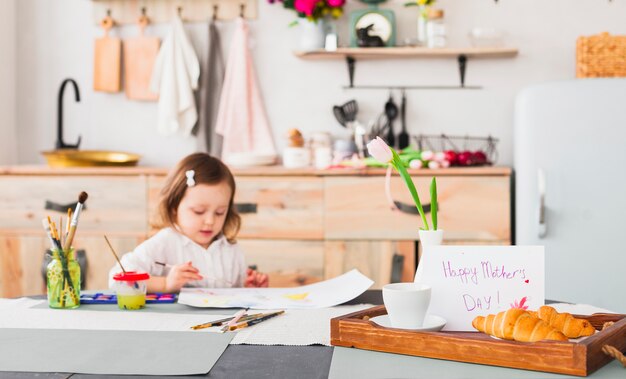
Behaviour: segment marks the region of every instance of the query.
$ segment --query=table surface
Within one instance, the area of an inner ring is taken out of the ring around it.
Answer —
[[[220,378],[301,378],[305,379],[332,378],[429,378],[445,376],[447,378],[491,378],[540,379],[577,378],[571,376],[489,366],[376,352],[357,349],[322,346],[277,346],[229,345],[220,358],[208,374],[193,377]],[[70,378],[94,379],[113,378],[126,379],[134,376],[112,375],[95,375],[55,373],[0,372],[0,376],[20,379],[41,378],[52,379]],[[614,361],[588,377],[592,378],[609,378],[624,377],[626,370],[618,362]],[[382,295],[380,290],[371,290],[345,304],[360,304],[365,303],[382,304]],[[180,376],[151,376],[155,378],[180,378]]]

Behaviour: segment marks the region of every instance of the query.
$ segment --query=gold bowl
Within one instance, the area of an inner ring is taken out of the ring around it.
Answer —
[[[66,150],[59,150],[42,152],[50,167],[82,167],[105,166],[135,166],[141,157],[140,155],[130,153],[109,151],[87,150],[78,150],[68,149]]]

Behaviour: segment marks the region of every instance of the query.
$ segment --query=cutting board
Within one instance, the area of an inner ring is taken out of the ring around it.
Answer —
[[[95,39],[94,70],[94,76],[93,87],[94,91],[110,92],[112,93],[121,91],[121,40],[118,38],[110,37],[108,34],[114,23],[113,19],[109,15],[101,21],[101,26],[105,32],[105,36]]]
[[[140,32],[139,36],[124,40],[124,62],[125,90],[127,98],[135,100],[154,101],[158,100],[158,94],[152,92],[149,87],[153,68],[159,49],[160,42],[158,38],[145,36],[144,31],[150,20],[143,14],[138,21]]]

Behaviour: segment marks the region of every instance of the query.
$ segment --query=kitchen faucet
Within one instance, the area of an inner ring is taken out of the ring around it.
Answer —
[[[70,144],[66,144],[63,140],[63,96],[66,84],[71,83],[74,89],[76,102],[80,102],[80,95],[78,86],[75,80],[68,78],[62,82],[59,92],[58,97],[58,111],[57,134],[56,149],[78,149],[81,141],[81,136],[78,137],[78,142],[74,145]]]

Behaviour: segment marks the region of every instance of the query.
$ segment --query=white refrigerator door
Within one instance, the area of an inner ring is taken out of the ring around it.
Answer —
[[[546,298],[571,302],[589,304],[626,314],[626,79],[581,79],[535,86],[523,90],[516,99],[515,112],[514,153],[516,204],[516,243],[520,245],[545,245]]]

